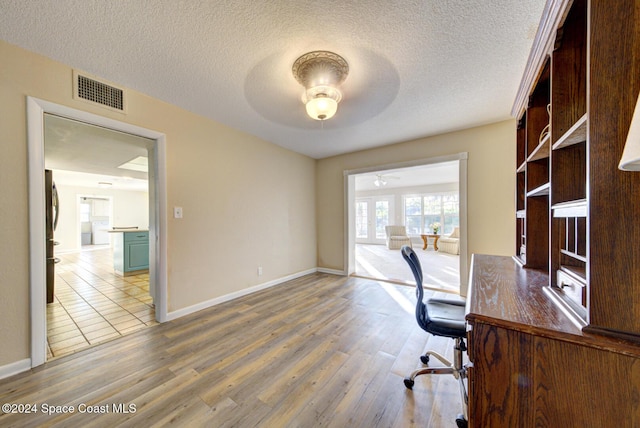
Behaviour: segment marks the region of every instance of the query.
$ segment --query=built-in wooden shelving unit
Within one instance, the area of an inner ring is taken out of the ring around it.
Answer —
[[[640,0],[548,0],[512,112],[517,119],[515,164],[516,214],[515,253],[513,258],[475,255],[467,302],[468,354],[472,365],[469,374],[469,426],[640,426],[640,204],[640,172],[622,171],[618,169],[640,88]]]
[[[574,0],[547,3],[547,11],[553,11],[555,30],[546,27],[547,41],[538,40],[537,48],[549,50],[539,56],[538,70],[528,70],[525,76],[534,76],[528,87],[528,96],[517,95],[523,102],[518,112],[516,171],[516,241],[515,258],[523,267],[548,270],[549,282],[546,292],[587,330],[640,341],[640,282],[640,271],[634,236],[640,235],[640,173],[621,172],[617,167],[640,88],[640,54],[639,22],[628,18],[638,13],[637,1],[627,0],[611,3],[601,0]]]

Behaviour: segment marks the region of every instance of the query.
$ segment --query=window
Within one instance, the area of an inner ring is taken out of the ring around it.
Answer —
[[[80,205],[80,217],[81,217],[80,221],[83,222],[89,222],[90,220],[91,208],[91,204],[90,203],[86,201],[86,197],[83,202]]]
[[[405,197],[405,226],[408,234],[421,234],[422,228],[422,197]]]
[[[442,199],[440,195],[429,195],[422,198],[423,202],[423,224],[422,233],[431,233],[433,232],[429,226],[430,225],[436,222],[443,224],[442,217]],[[442,232],[442,229],[439,230]]]
[[[443,235],[452,233],[454,228],[459,226],[459,196],[457,192],[455,193],[448,193],[428,194],[416,196],[405,196],[404,201],[405,224],[408,234],[417,235],[421,234],[432,233],[429,225],[435,222],[442,224],[439,233]]]

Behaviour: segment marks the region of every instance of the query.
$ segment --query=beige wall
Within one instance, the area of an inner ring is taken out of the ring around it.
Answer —
[[[292,152],[134,91],[128,91],[128,115],[115,112],[72,99],[72,70],[67,66],[0,41],[0,199],[4,201],[0,206],[0,288],[3,294],[0,303],[0,366],[29,358],[30,352],[28,213],[26,114],[26,96],[31,96],[150,129],[166,134],[168,226],[168,310],[172,312],[211,299],[316,267],[315,160]],[[172,219],[172,206],[183,206],[184,219]],[[256,275],[258,265],[263,266],[263,276]]]
[[[463,152],[468,152],[468,241],[469,257],[474,253],[483,253],[503,255],[513,255],[515,246],[515,185],[514,180],[515,166],[515,121],[509,120],[503,122],[393,145],[319,160],[317,167],[318,267],[344,271],[345,230],[343,218],[345,214],[343,171],[456,154]]]

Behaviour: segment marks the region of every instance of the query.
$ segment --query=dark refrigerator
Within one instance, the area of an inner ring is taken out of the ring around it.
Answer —
[[[46,227],[46,293],[47,303],[52,303],[54,299],[55,265],[59,260],[54,255],[54,247],[57,243],[54,239],[54,232],[57,225],[59,214],[59,203],[57,191],[53,179],[53,175],[51,170],[45,170],[45,200],[46,213],[45,217]]]

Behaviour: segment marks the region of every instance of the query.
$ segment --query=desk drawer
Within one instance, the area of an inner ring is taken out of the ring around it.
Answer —
[[[557,270],[557,281],[558,287],[562,290],[563,294],[576,304],[583,307],[586,307],[586,284],[580,280],[580,279],[561,270]]]

